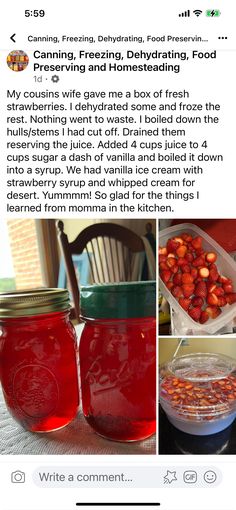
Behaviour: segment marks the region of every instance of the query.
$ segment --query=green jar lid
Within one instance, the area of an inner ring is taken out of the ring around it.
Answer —
[[[104,284],[97,284],[85,286],[81,286],[80,297],[81,316],[85,318],[98,319],[116,319],[156,317],[156,281],[145,281],[143,282],[132,282]]]

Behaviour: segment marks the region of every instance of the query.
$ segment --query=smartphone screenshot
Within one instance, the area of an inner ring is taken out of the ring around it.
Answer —
[[[235,183],[235,6],[232,0],[167,1],[158,3],[153,0],[67,2],[13,1],[2,6],[0,38],[0,169],[0,454],[1,510],[218,510],[235,510],[233,489],[236,460],[236,239]]]

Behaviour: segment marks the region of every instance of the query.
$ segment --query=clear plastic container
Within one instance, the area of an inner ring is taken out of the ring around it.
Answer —
[[[221,315],[215,319],[210,319],[204,324],[198,323],[191,318],[186,311],[182,308],[161,279],[159,279],[160,291],[165,297],[174,310],[175,334],[192,334],[211,335],[216,333],[233,321],[236,316],[236,303],[230,305],[226,305],[222,310]],[[231,279],[235,288],[236,288],[236,263],[219,244],[214,241],[211,237],[198,227],[189,223],[183,223],[160,231],[159,236],[159,246],[165,246],[168,240],[173,237],[177,237],[184,233],[188,233],[194,237],[200,235],[203,239],[203,250],[210,252],[214,251],[217,255],[217,260],[216,264],[220,273]]]
[[[176,428],[189,434],[200,435],[209,435],[219,432],[232,424],[236,416],[236,361],[228,357],[219,354],[205,353],[197,353],[175,358],[161,367],[160,384],[160,402],[163,409],[167,415],[169,420]]]

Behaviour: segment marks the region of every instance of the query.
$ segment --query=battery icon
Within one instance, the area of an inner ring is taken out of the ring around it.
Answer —
[[[219,17],[221,14],[220,10],[217,10],[213,9],[211,10],[207,10],[206,12],[206,16],[209,17]]]

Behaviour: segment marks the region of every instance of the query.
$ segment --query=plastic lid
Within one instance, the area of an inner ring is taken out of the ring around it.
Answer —
[[[42,288],[36,289],[24,290],[13,292],[0,293],[0,318],[9,318],[31,316],[55,312],[65,311],[70,309],[69,300],[69,294],[66,289],[50,288]]]
[[[176,358],[164,365],[161,369],[160,398],[161,403],[166,412],[180,419],[187,419],[197,421],[211,420],[222,417],[236,411],[236,361],[224,355],[208,353],[197,353]]]
[[[80,304],[82,317],[97,319],[116,319],[154,317],[156,316],[156,281],[145,281],[143,282],[132,282],[105,284],[97,284],[81,287],[80,295],[81,299]]]
[[[236,361],[229,357],[220,354],[204,353],[196,353],[175,358],[167,364],[169,371],[176,377],[190,381],[199,382],[206,382],[226,377],[236,368]]]

